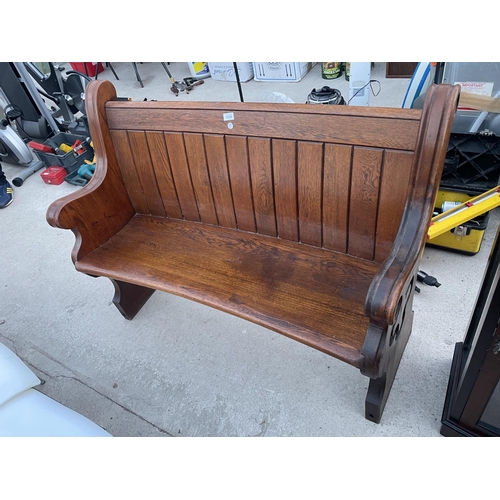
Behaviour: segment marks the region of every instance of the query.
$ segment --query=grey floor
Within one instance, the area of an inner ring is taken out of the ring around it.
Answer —
[[[69,257],[75,240],[71,232],[51,228],[44,219],[48,205],[54,200],[81,188],[65,183],[59,186],[46,185],[37,173],[15,190],[13,204],[0,212],[1,235],[0,258],[2,269],[0,280],[0,341],[16,352],[45,383],[38,390],[86,416],[116,436],[439,436],[440,422],[455,342],[463,340],[500,217],[498,211],[493,211],[480,252],[473,257],[433,248],[426,248],[420,268],[442,282],[441,288],[421,286],[421,293],[415,296],[413,333],[406,350],[380,425],[364,420],[364,401],[368,380],[359,371],[328,356],[249,322],[166,293],[156,292],[132,322],[125,321],[112,304],[113,288],[108,279],[92,278],[76,272]],[[189,94],[176,97],[169,89],[169,79],[159,62],[139,65],[145,87],[139,87],[131,63],[112,63],[121,80],[116,80],[108,68],[99,77],[113,81],[119,96],[140,100],[240,100],[235,83],[208,80]],[[281,92],[296,102],[304,102],[312,88],[330,84],[348,95],[348,83],[343,79],[323,81],[318,64],[300,83],[249,82],[242,84],[245,101],[271,100],[274,92]],[[380,95],[371,98],[371,105],[401,107],[409,79],[385,79],[385,63],[376,63],[371,75],[381,83]],[[186,63],[171,63],[170,70],[177,80],[190,75]],[[16,176],[20,167],[4,165],[9,180]]]

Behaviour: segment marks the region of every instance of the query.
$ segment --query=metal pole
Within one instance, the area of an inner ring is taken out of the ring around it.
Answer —
[[[233,62],[233,67],[234,67],[237,84],[241,102],[244,102],[244,100],[241,85],[239,74],[236,62]]]
[[[13,179],[12,183],[17,187],[23,186],[22,185],[28,176],[30,176],[47,165],[41,160],[33,159],[29,166],[22,171],[17,177]]]

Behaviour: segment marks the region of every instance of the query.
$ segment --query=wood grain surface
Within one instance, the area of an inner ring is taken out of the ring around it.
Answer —
[[[262,325],[336,357],[356,367],[372,379],[367,398],[367,418],[378,423],[411,330],[411,302],[418,263],[425,241],[459,95],[459,86],[442,85],[429,87],[423,110],[337,106],[283,105],[256,103],[196,103],[118,102],[110,81],[91,82],[87,88],[87,111],[97,157],[96,175],[83,189],[51,204],[46,217],[53,226],[74,230],[76,241],[72,256],[78,271],[112,279],[117,292],[114,301],[125,317],[133,317],[155,289],[192,299]],[[234,113],[230,128],[223,114]]]
[[[185,134],[184,139],[189,168],[190,173],[201,221],[202,222],[218,226],[219,222],[215,205],[211,178],[208,167],[207,158],[205,152],[203,135],[199,134]]]
[[[409,152],[302,141],[189,133],[183,134],[149,131],[111,131],[112,136],[130,197],[137,213],[171,217],[257,233],[347,253],[370,260],[383,261],[390,251],[401,220],[408,191],[413,155]]]
[[[183,135],[181,134],[165,133],[165,141],[173,179],[176,187],[176,191],[183,218],[190,221],[200,221],[197,201],[192,182],[187,159]]]
[[[179,202],[171,168],[170,161],[167,152],[164,134],[160,132],[147,132],[146,135],[148,143],[149,152],[153,166],[159,191],[162,197],[163,203],[167,216],[173,218],[182,219],[182,211]],[[138,211],[140,214],[145,212]]]
[[[237,221],[237,225],[240,230],[252,232],[256,232],[256,224],[255,213],[252,190],[252,186],[249,163],[247,140],[245,137],[238,137],[232,136],[226,138],[226,151],[228,164],[228,168],[231,181],[231,187],[233,195],[234,207]]]
[[[253,203],[257,228],[258,233],[270,236],[277,236],[276,219],[275,212],[272,165],[271,160],[271,140],[264,138],[249,138],[248,141],[250,168],[252,185]]]
[[[273,160],[274,182],[274,193],[278,236],[289,241],[299,242],[298,224],[299,216],[298,211],[297,194],[296,141],[276,139],[272,141]]]
[[[148,216],[135,216],[124,229],[106,243],[77,263],[77,270],[93,275],[106,277],[172,293],[198,301],[258,323],[358,366],[368,320],[363,313],[364,300],[371,281],[378,268],[377,264],[347,256],[273,238],[200,224]]]
[[[377,112],[366,112],[359,107],[356,116],[344,110],[319,110],[315,108],[349,108],[345,106],[316,106],[308,105],[305,110],[299,105],[290,106],[286,112],[267,106],[261,111],[262,107],[255,104],[234,103],[234,113],[233,128],[229,129],[223,117],[223,110],[212,110],[205,107],[198,109],[161,107],[152,102],[153,106],[136,107],[132,114],[129,107],[111,106],[107,108],[110,129],[125,130],[154,130],[184,133],[206,133],[279,139],[293,139],[307,141],[325,142],[403,150],[414,150],[419,126],[418,118],[420,113],[401,113],[396,119],[394,111],[389,108],[378,108]]]
[[[221,226],[231,228],[237,228],[231,186],[229,180],[229,176],[226,157],[225,143],[224,136],[220,135],[205,135],[205,146],[211,181],[213,196],[218,219]]]

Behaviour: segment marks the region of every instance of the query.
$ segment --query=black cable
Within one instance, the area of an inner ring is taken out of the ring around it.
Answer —
[[[360,92],[369,85],[370,85],[370,90],[371,90],[374,97],[378,96],[381,90],[381,86],[380,81],[376,80],[370,80],[370,81],[363,86],[364,87],[359,88],[353,96],[349,99],[348,104],[349,106],[350,101]],[[379,84],[379,88],[377,93],[374,92],[373,88],[372,83],[377,83]]]
[[[424,272],[420,270],[417,273],[417,281],[423,282],[427,285],[431,286],[440,287],[441,285],[435,277],[431,276]]]

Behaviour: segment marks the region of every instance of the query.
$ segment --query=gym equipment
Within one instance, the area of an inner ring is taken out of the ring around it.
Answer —
[[[12,128],[7,120],[0,120],[0,161],[4,161],[8,163],[13,163],[26,168],[16,177],[12,181],[15,187],[19,187],[23,184],[24,180],[32,174],[45,167],[44,162],[34,156],[34,155],[19,136]]]
[[[24,139],[38,139],[42,141],[53,134],[59,132],[59,126],[55,121],[40,95],[37,91],[33,81],[29,75],[25,70],[23,63],[16,63],[0,62],[0,96],[3,98],[5,110],[5,116],[15,127],[18,134]]]
[[[79,113],[85,115],[85,87],[92,79],[85,74],[71,70],[62,75],[66,68],[56,63],[48,62],[50,73],[46,74],[42,73],[31,61],[25,63],[16,63],[23,67],[18,69],[21,73],[26,71],[42,89],[35,87],[37,93],[50,100],[57,105],[57,109],[52,108],[52,116],[58,120],[58,131],[66,131],[73,134],[80,135],[87,135],[89,134],[84,122],[76,117]]]
[[[48,165],[37,157],[38,153],[47,153],[38,141],[43,142],[52,136],[56,136],[62,131],[70,132],[78,137],[89,135],[84,117],[79,120],[75,115],[81,113],[85,115],[84,93],[86,84],[91,80],[87,76],[71,70],[63,76],[64,68],[55,63],[48,63],[51,72],[44,74],[32,63],[15,63],[1,62],[0,67],[0,96],[4,103],[3,110],[5,117],[0,124],[0,160],[26,168],[11,182],[17,187],[21,186],[26,178]],[[57,107],[48,108],[42,96],[57,105]],[[35,153],[25,144],[28,140],[33,147]]]
[[[60,130],[40,96],[34,89],[33,82],[27,73],[23,77],[17,68],[23,63],[14,63],[0,62],[0,98],[2,104],[1,108],[4,116],[0,122],[0,161],[24,167],[24,169],[12,182],[14,186],[20,187],[26,178],[46,166],[30,149],[24,142],[33,139],[44,141],[48,137]]]

